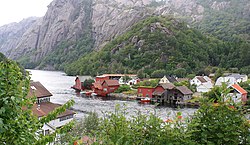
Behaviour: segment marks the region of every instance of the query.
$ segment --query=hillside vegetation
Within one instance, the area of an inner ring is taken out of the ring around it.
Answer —
[[[250,8],[250,4],[249,0],[197,0],[197,3],[201,4],[205,9],[202,20],[199,22],[194,23],[193,26],[203,32],[210,34],[219,38],[220,39],[228,41],[239,41],[240,38],[249,42],[250,40],[250,15],[250,11],[249,6]]]
[[[228,68],[233,67],[237,67],[239,68],[249,66],[250,61],[248,60],[250,53],[247,51],[250,45],[246,42],[231,43],[220,40],[213,37],[208,37],[202,34],[197,30],[187,27],[187,24],[178,21],[172,18],[153,16],[137,23],[128,31],[107,44],[103,49],[86,54],[81,58],[65,67],[66,73],[72,75],[96,75],[104,73],[137,73],[137,71],[141,71],[149,75],[158,70],[164,70],[166,74],[174,74],[181,77],[191,73],[197,73],[209,66],[218,66]],[[249,71],[246,67],[244,71]]]

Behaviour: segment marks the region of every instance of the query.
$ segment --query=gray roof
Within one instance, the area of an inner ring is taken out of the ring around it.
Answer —
[[[176,78],[172,76],[167,76],[168,81],[171,83],[177,82]]]
[[[166,91],[166,89],[170,89],[170,90],[174,88],[176,88],[174,87],[176,86],[171,83],[162,83],[164,84],[160,84]]]
[[[242,79],[240,78],[247,76],[245,75],[235,74],[231,74],[227,76],[230,77],[234,77],[236,79]]]
[[[175,88],[180,91],[182,94],[186,95],[193,94],[193,92],[185,86],[179,86]]]

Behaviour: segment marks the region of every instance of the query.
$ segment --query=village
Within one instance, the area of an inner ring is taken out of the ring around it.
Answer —
[[[96,96],[103,97],[107,97],[114,96],[119,97],[123,96],[123,99],[127,99],[138,100],[139,103],[143,104],[156,103],[159,105],[169,104],[190,106],[199,106],[199,98],[204,97],[203,94],[207,93],[215,87],[219,87],[223,85],[230,89],[229,97],[236,103],[246,104],[248,92],[239,85],[239,84],[243,82],[247,82],[249,76],[238,74],[227,74],[226,76],[220,77],[214,82],[209,76],[196,76],[192,79],[184,78],[179,78],[171,76],[165,76],[159,79],[140,79],[134,74],[105,74],[95,77],[94,81],[90,76],[87,80],[86,77],[77,76],[75,80],[75,84],[71,87],[86,97]],[[30,90],[27,97],[36,96],[36,103],[32,106],[32,111],[35,116],[39,118],[46,116],[61,105],[50,102],[52,94],[39,82],[34,82],[33,80],[30,84]],[[43,129],[38,132],[45,135],[55,132],[56,128],[59,128],[71,122],[74,118],[75,112],[67,109],[65,112],[56,117],[58,118],[47,123],[43,125]],[[86,81],[89,82],[86,87]],[[121,91],[117,92],[120,88]]]
[[[77,76],[75,80],[75,85],[71,87],[77,91],[81,92],[87,96],[95,95],[104,97],[111,96],[123,96],[136,99],[140,101],[140,103],[149,103],[151,102],[163,104],[180,104],[184,105],[188,104],[195,105],[199,105],[199,101],[197,99],[193,102],[189,100],[197,98],[203,97],[205,93],[211,91],[215,86],[220,87],[223,85],[230,89],[229,95],[234,102],[245,104],[248,100],[247,96],[248,92],[242,88],[239,84],[247,81],[249,76],[234,73],[230,74],[230,73],[222,77],[220,77],[213,81],[210,76],[196,76],[192,79],[186,78],[179,78],[172,76],[165,76],[159,79],[153,79],[155,78],[147,79],[140,79],[134,74],[105,74],[95,77],[94,82],[87,88],[91,88],[91,90],[86,90],[83,77]],[[117,90],[120,88],[124,88],[126,85],[129,89],[122,92]],[[130,90],[131,94],[125,92]],[[130,94],[126,96],[125,94]]]

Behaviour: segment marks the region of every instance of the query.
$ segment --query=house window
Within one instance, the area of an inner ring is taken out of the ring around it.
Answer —
[[[140,88],[139,90],[140,94],[142,91]]]
[[[66,120],[73,118],[73,115],[70,115],[66,116],[59,118],[59,120],[60,122]]]
[[[106,92],[107,92],[107,88],[102,89]]]
[[[39,98],[37,102],[39,104],[45,102],[50,102],[50,97],[46,97],[48,98]]]

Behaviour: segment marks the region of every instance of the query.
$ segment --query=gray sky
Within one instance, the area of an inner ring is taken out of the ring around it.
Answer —
[[[52,0],[0,0],[0,26],[13,22],[18,22],[25,18],[32,16],[36,16],[39,17],[44,16],[47,10],[47,6],[49,5]]]

